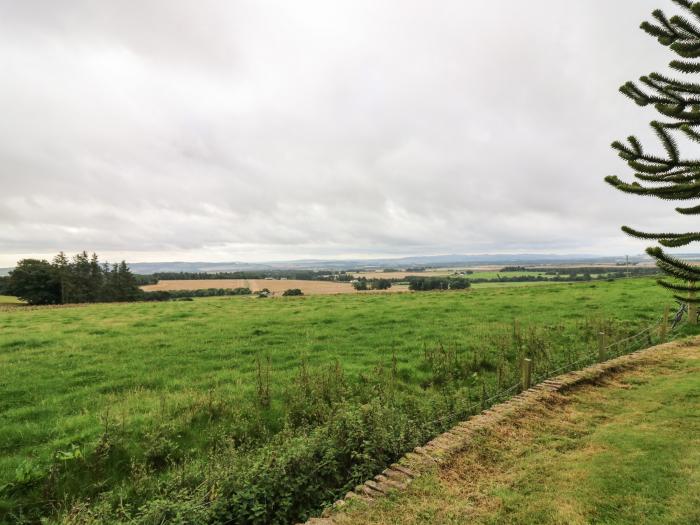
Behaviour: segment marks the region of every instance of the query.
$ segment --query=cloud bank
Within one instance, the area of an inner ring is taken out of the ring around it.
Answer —
[[[659,2],[647,0],[530,1],[447,0],[439,2],[404,0],[199,1],[106,2],[82,0],[69,2],[0,0],[0,115],[0,265],[11,265],[20,257],[86,249],[130,260],[253,260],[322,257],[492,252],[639,253],[645,244],[625,238],[618,228],[623,223],[652,230],[689,227],[686,219],[674,216],[671,205],[618,194],[601,181],[606,174],[628,172],[607,145],[632,133],[647,137],[654,110],[640,110],[617,93],[618,85],[654,70],[664,70],[670,54],[637,28]]]

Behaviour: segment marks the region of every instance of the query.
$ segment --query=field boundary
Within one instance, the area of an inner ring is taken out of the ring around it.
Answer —
[[[667,352],[679,347],[700,343],[700,336],[666,343],[642,349],[578,370],[551,377],[532,387],[460,423],[429,441],[426,445],[417,447],[375,477],[358,486],[327,509],[320,518],[311,518],[303,525],[331,525],[335,523],[334,514],[354,499],[370,504],[376,500],[398,491],[405,491],[417,477],[433,472],[438,467],[446,464],[456,455],[467,448],[479,434],[543,402],[553,393],[560,393],[581,385],[593,383],[611,374],[640,366],[654,355]]]

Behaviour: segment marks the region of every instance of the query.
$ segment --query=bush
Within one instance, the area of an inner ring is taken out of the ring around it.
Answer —
[[[449,284],[449,288],[454,290],[461,289],[465,289],[469,288],[470,284],[466,279],[452,279]]]
[[[372,290],[386,290],[392,287],[392,282],[388,279],[379,278],[381,279],[374,279],[370,281],[370,286]]]
[[[364,277],[352,282],[352,284],[355,290],[359,291],[363,291],[368,290],[368,284],[366,278],[365,279]]]
[[[292,288],[294,289],[288,289],[281,294],[284,296],[303,296],[304,294],[301,289],[297,288]]]
[[[46,260],[26,259],[20,261],[10,275],[5,287],[7,293],[14,295],[30,304],[35,305],[61,304],[61,283],[55,268]]]

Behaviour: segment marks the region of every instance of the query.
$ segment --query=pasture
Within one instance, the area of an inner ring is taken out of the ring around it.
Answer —
[[[226,515],[256,523],[282,523],[303,518],[417,444],[445,428],[485,391],[517,378],[517,358],[537,354],[539,366],[549,370],[591,350],[601,327],[621,337],[657,320],[670,297],[649,278],[613,281],[434,293],[321,295],[308,297],[259,299],[252,297],[207,298],[189,302],[106,304],[79,308],[15,309],[0,312],[0,519],[33,522],[42,517],[95,514],[96,521],[133,522],[171,512],[179,505],[192,522],[226,522]],[[515,319],[524,332],[518,343],[511,340]],[[324,477],[318,479],[318,463],[324,464]],[[149,506],[158,495],[158,510]]]
[[[221,289],[250,288],[253,292],[267,288],[274,295],[281,295],[286,290],[293,288],[301,289],[304,295],[363,294],[372,293],[393,293],[409,291],[407,284],[399,283],[394,283],[390,289],[379,291],[356,291],[350,282],[284,279],[216,279],[196,280],[161,280],[157,284],[141,286],[145,292],[164,291],[199,290],[212,288]],[[472,283],[472,286],[484,288],[551,284],[545,281],[521,282],[500,282],[495,280],[501,277],[510,278],[523,276],[549,278],[544,272],[517,271],[511,272],[501,272],[494,270],[483,270],[475,271],[471,274],[465,274],[465,269],[452,269],[448,270],[433,270],[422,272],[364,272],[356,273],[355,277],[364,277],[368,279],[404,279],[410,276],[431,277],[460,276],[469,279],[493,279],[495,282],[481,283]]]

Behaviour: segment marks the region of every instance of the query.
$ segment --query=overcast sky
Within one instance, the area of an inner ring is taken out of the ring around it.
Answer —
[[[672,204],[620,194],[602,182],[606,174],[630,174],[608,144],[633,132],[645,137],[655,111],[638,108],[616,91],[623,82],[665,67],[671,54],[637,27],[656,6],[673,11],[670,0],[398,0],[192,1],[0,0],[0,266],[10,266],[20,257],[86,250],[135,262],[173,260],[251,261],[297,258],[514,252],[639,254],[647,244],[624,237],[620,224],[653,230],[698,229],[674,213]]]

